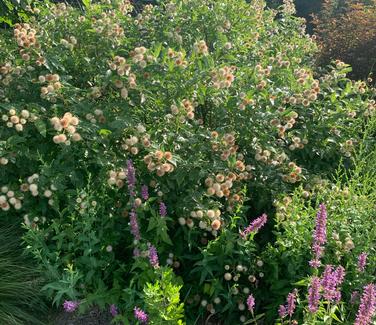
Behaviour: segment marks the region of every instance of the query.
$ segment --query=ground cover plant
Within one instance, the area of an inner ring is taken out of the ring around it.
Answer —
[[[193,324],[214,318],[227,324],[280,322],[276,312],[285,299],[274,294],[277,289],[292,290],[296,281],[307,287],[310,268],[313,221],[319,202],[331,206],[330,195],[322,194],[302,218],[307,226],[296,241],[297,260],[290,273],[280,278],[271,259],[276,256],[285,264],[282,247],[294,230],[284,223],[281,212],[274,218],[273,198],[297,188],[309,197],[323,180],[330,177],[341,164],[350,169],[375,111],[374,91],[363,82],[353,82],[345,77],[351,68],[339,60],[320,73],[314,70],[316,44],[304,31],[303,21],[295,17],[293,4],[287,0],[279,11],[266,9],[262,1],[173,0],[156,6],[146,5],[142,12],[135,14],[129,1],[105,1],[86,6],[85,11],[62,4],[36,3],[29,7],[30,22],[15,25],[12,33],[4,32],[0,38],[0,107],[2,116],[0,133],[1,219],[23,222],[27,247],[37,260],[47,279],[43,291],[56,306],[63,306],[67,312],[82,311],[94,305],[110,310],[115,322],[127,324]],[[325,317],[338,322],[337,308],[323,315],[307,305],[303,291],[291,291],[288,313],[281,312],[282,323],[293,322],[291,304],[300,293],[299,310],[293,317],[308,324]],[[341,315],[355,321],[354,307],[341,304]],[[370,254],[372,239],[360,242],[357,251]],[[332,256],[326,252],[321,257],[333,263]],[[339,273],[339,268],[326,270],[326,274]],[[353,267],[355,260],[345,257],[346,262]],[[321,277],[323,266],[315,270]],[[366,273],[371,284],[374,275]],[[375,289],[368,283],[367,292]],[[344,214],[344,220],[354,220]]]

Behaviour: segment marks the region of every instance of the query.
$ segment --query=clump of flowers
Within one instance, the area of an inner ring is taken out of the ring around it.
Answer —
[[[63,307],[65,311],[71,313],[75,311],[78,307],[80,303],[79,301],[73,301],[65,300],[63,304]]]
[[[52,97],[56,95],[56,92],[62,88],[62,85],[60,81],[60,76],[57,74],[49,74],[45,75],[40,75],[38,78],[38,82],[42,84],[48,83],[47,84],[49,85],[45,86],[41,86],[41,97],[43,98],[47,98],[48,96],[52,96]]]
[[[124,181],[127,177],[127,173],[126,170],[122,169],[117,171],[113,170],[109,171],[108,176],[109,174],[109,177],[107,181],[108,185],[112,186],[115,185],[119,188],[122,188],[124,185]]]
[[[235,79],[234,74],[233,74],[237,67],[233,66],[229,67],[226,66],[212,72],[211,75],[213,86],[213,87],[217,89],[230,88],[232,84]]]
[[[134,317],[142,324],[147,324],[149,319],[148,315],[142,310],[140,308],[136,307],[134,309]]]
[[[7,127],[11,128],[14,127],[17,132],[20,132],[24,130],[24,127],[27,122],[33,122],[37,119],[35,115],[30,113],[28,110],[24,109],[18,114],[15,108],[11,108],[10,110],[9,108],[8,114],[3,114],[2,116],[2,120],[6,123]],[[7,163],[3,163],[1,164],[5,164]]]
[[[208,47],[205,41],[203,40],[201,40],[194,43],[194,50],[197,54],[201,54],[205,56],[207,56],[209,53]]]
[[[178,116],[179,120],[179,121],[183,123],[186,119],[192,120],[195,116],[195,106],[196,104],[187,99],[184,99],[180,104],[179,106],[178,106],[174,104],[171,105],[171,113],[174,115]]]
[[[62,143],[69,145],[71,140],[75,142],[79,141],[82,139],[80,134],[77,132],[76,128],[79,123],[79,119],[71,113],[67,111],[62,118],[54,117],[50,120],[52,125],[55,130],[62,133],[58,134],[53,137],[53,142],[57,144]]]
[[[175,168],[172,162],[173,157],[172,153],[168,151],[164,152],[160,150],[156,150],[156,151],[149,154],[144,157],[144,161],[149,171],[155,171],[157,175],[161,177],[165,175],[167,173],[171,173],[173,172]]]

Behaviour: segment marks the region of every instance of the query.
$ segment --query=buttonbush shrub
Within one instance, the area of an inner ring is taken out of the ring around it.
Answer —
[[[303,181],[310,183],[331,174],[341,161],[351,167],[351,158],[361,139],[364,126],[376,109],[372,91],[363,82],[352,82],[345,77],[350,68],[341,62],[334,62],[325,73],[312,69],[317,48],[313,40],[304,33],[303,21],[293,16],[294,7],[287,1],[280,11],[264,9],[264,1],[172,0],[157,6],[146,5],[141,13],[133,16],[130,1],[105,1],[90,5],[84,13],[64,4],[35,4],[30,22],[16,25],[12,36],[0,35],[0,106],[2,118],[0,132],[1,218],[18,220],[24,223],[28,248],[39,261],[49,282],[43,289],[56,305],[64,304],[67,311],[95,304],[103,307],[116,304],[123,322],[143,319],[143,311],[155,314],[155,310],[148,310],[148,285],[158,283],[160,266],[168,265],[182,281],[181,297],[184,301],[187,323],[217,315],[227,323],[251,321],[263,317],[262,293],[255,290],[266,280],[260,250],[270,233],[262,236],[256,233],[266,223],[267,215],[252,219],[272,209],[272,197],[278,193],[294,189]],[[247,312],[246,299],[252,307],[252,297],[256,297],[256,306]],[[176,286],[171,285],[171,295],[176,297]],[[269,230],[273,222],[269,216]]]

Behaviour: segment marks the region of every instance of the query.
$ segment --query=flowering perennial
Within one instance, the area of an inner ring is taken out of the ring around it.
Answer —
[[[367,325],[372,324],[372,319],[376,312],[376,285],[374,284],[368,284],[368,285],[364,287],[363,295],[362,296],[360,305],[356,319],[354,325]]]
[[[144,311],[137,307],[135,307],[134,310],[134,317],[142,324],[147,324],[148,322],[148,316]]]
[[[244,229],[244,231],[240,232],[240,236],[244,238],[251,233],[256,232],[261,228],[264,226],[267,221],[267,216],[268,215],[264,214],[263,215],[253,221],[249,226]]]
[[[314,256],[313,260],[310,261],[310,266],[317,269],[321,264],[320,259],[323,253],[324,249],[324,244],[327,242],[326,231],[327,213],[325,204],[321,204],[318,211],[316,219],[316,225],[313,238],[313,242],[312,249]]]

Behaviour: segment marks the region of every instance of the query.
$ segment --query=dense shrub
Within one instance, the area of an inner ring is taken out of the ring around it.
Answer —
[[[228,324],[263,317],[263,292],[255,290],[265,282],[264,262],[260,259],[262,240],[256,233],[267,220],[265,215],[256,220],[239,236],[239,230],[248,225],[250,219],[272,206],[271,197],[280,192],[293,189],[304,180],[308,183],[331,174],[342,159],[348,166],[361,137],[364,124],[375,111],[372,91],[363,83],[354,83],[346,79],[347,66],[339,61],[321,76],[312,70],[316,45],[304,32],[301,20],[293,16],[294,7],[287,1],[281,12],[265,10],[263,2],[198,0],[188,1],[174,0],[155,7],[147,6],[139,15],[131,15],[132,7],[127,0],[93,5],[84,13],[62,4],[31,9],[36,17],[27,24],[15,25],[14,38],[0,37],[1,107],[3,126],[0,130],[1,144],[1,217],[23,220],[26,229],[25,240],[43,268],[50,283],[43,288],[56,304],[63,304],[69,310],[94,304],[117,306],[123,323],[144,318],[143,308],[153,316],[152,324],[163,323],[168,312],[158,315],[150,303],[150,297],[159,298],[168,290],[174,305],[172,320],[180,319],[181,307],[176,301],[181,282],[187,323],[216,314]],[[174,268],[177,278],[162,275],[159,265]],[[252,293],[256,299],[256,306],[247,311],[246,300],[252,307]]]
[[[376,1],[339,1],[330,0],[323,3],[322,9],[318,15],[316,15],[314,20],[315,30],[319,40],[321,48],[321,63],[326,63],[334,59],[339,59],[351,65],[353,69],[351,76],[356,79],[366,79],[370,75],[374,75],[376,71]]]

